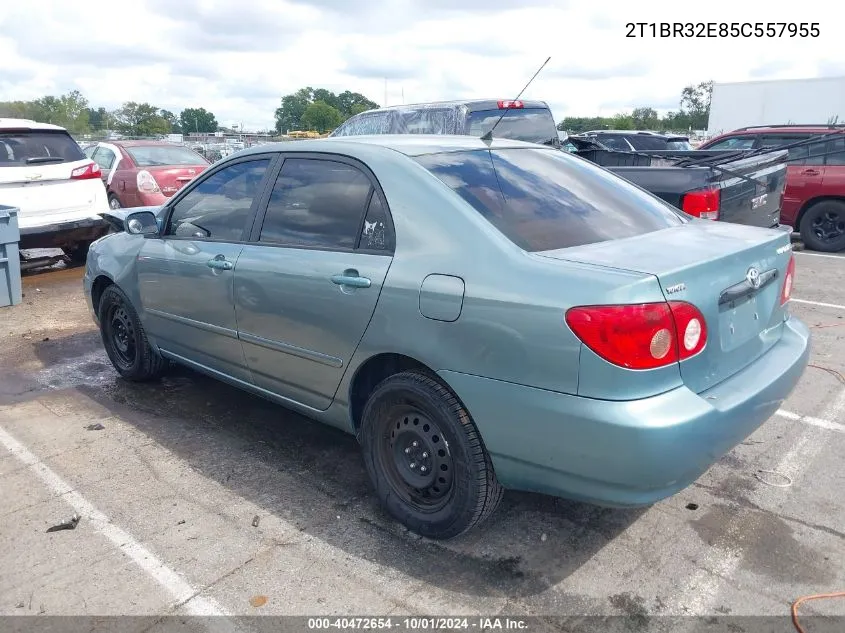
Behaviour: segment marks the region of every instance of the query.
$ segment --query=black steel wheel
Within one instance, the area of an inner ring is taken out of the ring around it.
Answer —
[[[491,462],[477,429],[468,412],[448,388],[431,375],[412,371],[389,376],[376,387],[364,408],[359,436],[368,472],[384,507],[391,515],[411,530],[427,537],[442,539],[450,538],[465,532],[493,513],[504,491],[495,476]]]
[[[815,204],[806,211],[800,222],[800,234],[806,246],[810,249],[825,252],[837,252],[845,249],[845,202],[834,200],[825,200]]]
[[[101,297],[98,312],[101,335],[106,352],[118,373],[125,378],[135,381],[147,381],[158,377],[167,369],[167,361],[151,348],[145,332],[132,303],[121,289],[114,284],[105,289]]]

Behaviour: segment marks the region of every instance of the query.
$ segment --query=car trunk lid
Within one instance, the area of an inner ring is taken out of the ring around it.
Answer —
[[[667,300],[688,302],[696,306],[705,317],[708,333],[706,346],[700,353],[680,363],[681,376],[688,388],[699,393],[726,379],[755,361],[779,340],[787,311],[780,301],[784,278],[792,254],[789,235],[783,232],[700,220],[694,220],[687,224],[634,237],[539,253],[546,257],[609,267],[654,275],[658,280]]]
[[[143,168],[153,176],[161,191],[166,197],[170,197],[180,190],[181,188],[204,170],[209,165],[198,165],[189,166],[183,165],[178,165],[147,167]]]

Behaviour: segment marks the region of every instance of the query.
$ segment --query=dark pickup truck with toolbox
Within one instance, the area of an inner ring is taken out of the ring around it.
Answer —
[[[785,183],[787,151],[777,151],[745,158],[736,158],[736,152],[722,151],[682,150],[670,145],[668,150],[614,151],[593,137],[570,136],[567,140],[572,154],[606,168],[691,215],[703,218],[763,227],[778,227],[781,202]],[[558,148],[562,146],[552,114],[547,104],[541,101],[482,99],[392,106],[370,110],[353,116],[331,133],[332,137],[380,134],[452,134],[485,137],[493,130],[493,136],[549,145]]]

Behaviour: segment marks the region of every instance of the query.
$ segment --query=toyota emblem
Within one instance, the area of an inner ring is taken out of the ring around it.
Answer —
[[[747,282],[754,288],[756,289],[760,287],[761,283],[760,273],[756,268],[752,267],[747,271],[746,278]]]

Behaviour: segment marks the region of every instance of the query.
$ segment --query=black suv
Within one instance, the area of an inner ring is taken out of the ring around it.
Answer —
[[[494,132],[494,137],[518,140],[547,145],[560,148],[561,144],[552,114],[547,104],[541,101],[499,100],[485,100],[437,102],[386,107],[367,111],[354,115],[331,133],[330,137],[381,134],[438,134],[483,136],[501,119]]]
[[[595,139],[603,145],[610,149],[620,151],[678,150],[693,150],[688,137],[684,136],[658,133],[649,131],[638,131],[596,130],[582,133],[576,136]]]

